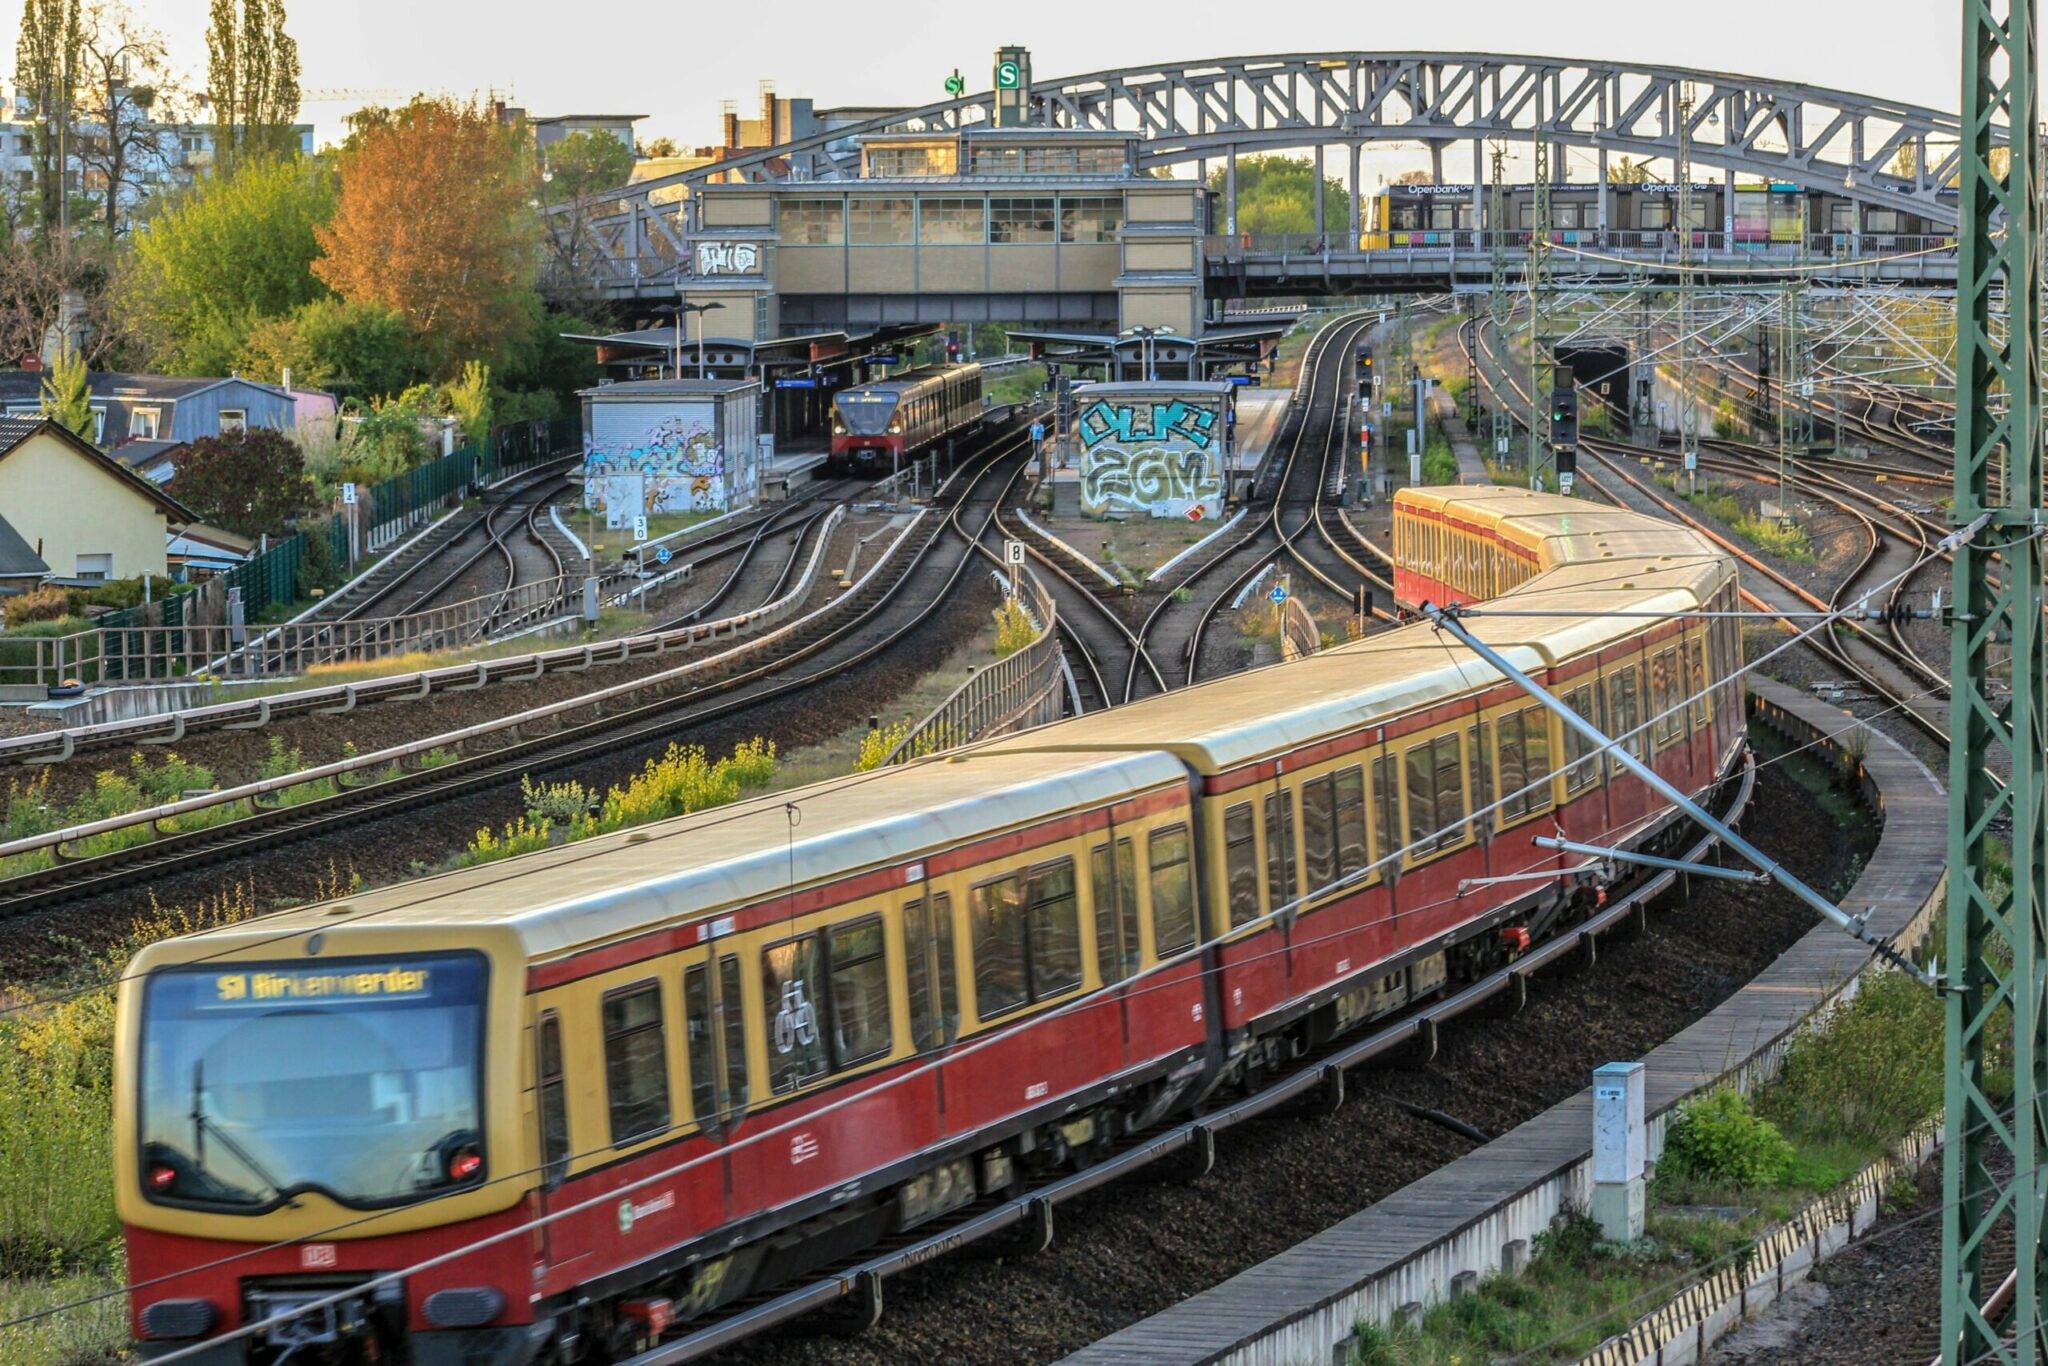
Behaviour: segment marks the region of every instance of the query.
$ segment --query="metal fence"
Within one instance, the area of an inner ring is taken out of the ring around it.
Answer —
[[[914,727],[884,758],[884,766],[898,764],[964,744],[1055,720],[1065,712],[1064,680],[1054,601],[1033,574],[1025,572],[1022,584],[1024,605],[1040,628],[1030,643],[974,674]]]
[[[252,627],[273,611],[300,598],[300,578],[311,546],[323,541],[328,564],[348,563],[350,538],[348,517],[336,515],[304,525],[204,585],[221,591],[216,615],[205,614],[207,598],[185,592],[159,602],[106,614],[84,632],[62,637],[0,636],[0,684],[56,685],[62,683],[153,682],[186,676],[221,654],[219,647],[193,647],[185,636],[191,626],[226,626],[225,591],[239,590],[243,621]],[[454,501],[546,461],[580,443],[580,417],[521,422],[494,429],[479,446],[466,446],[359,491],[356,513],[360,549],[369,552],[383,549]],[[268,654],[263,662],[239,672],[267,672],[278,666]],[[299,653],[288,645],[279,655]]]
[[[1292,661],[1317,652],[1321,646],[1320,628],[1299,597],[1289,596],[1282,605],[1280,643],[1282,661]]]

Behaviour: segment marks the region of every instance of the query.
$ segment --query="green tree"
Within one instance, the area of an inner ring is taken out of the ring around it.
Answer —
[[[1237,228],[1240,233],[1266,234],[1271,233],[1303,234],[1315,232],[1314,200],[1316,171],[1312,162],[1284,155],[1266,155],[1241,158],[1237,164]],[[1326,231],[1337,237],[1348,231],[1349,216],[1347,192],[1341,181],[1325,177]],[[1212,169],[1207,185],[1219,195],[1218,212],[1223,213],[1221,197],[1227,188],[1227,168]]]
[[[132,322],[152,365],[174,374],[223,374],[234,364],[251,329],[265,319],[282,317],[328,293],[310,269],[319,252],[314,230],[331,215],[335,193],[333,175],[317,160],[294,157],[281,159],[246,158],[224,174],[208,177],[175,199],[136,236],[126,295]]]
[[[63,209],[64,179],[60,174],[60,146],[65,142],[82,66],[83,41],[78,0],[25,0],[17,47],[16,85],[32,106],[34,121],[34,173],[41,226],[47,231],[58,226]]]
[[[529,343],[511,352],[497,379],[510,392],[543,391],[569,406],[578,390],[596,386],[603,376],[593,347],[586,342],[570,341],[569,336],[607,335],[615,330],[615,325],[569,312],[545,309],[535,299],[531,306],[531,319],[526,329]]]
[[[1648,183],[1649,178],[1649,166],[1647,160],[1636,160],[1627,156],[1623,156],[1609,166],[1608,180],[1610,184],[1625,185],[1636,185]]]
[[[348,396],[376,398],[395,394],[425,378],[407,326],[399,315],[380,304],[321,298],[305,303],[286,316],[264,320],[251,328],[236,365],[237,371],[278,383],[289,368],[294,385],[329,390]]]
[[[443,391],[450,413],[457,419],[465,443],[478,446],[485,440],[491,427],[493,403],[490,366],[471,359],[464,363],[458,377],[445,385]]]
[[[90,403],[89,375],[83,355],[67,349],[58,355],[42,381],[40,406],[42,415],[69,429],[89,442],[94,439],[94,421]]]
[[[622,187],[629,179],[634,160],[632,150],[618,139],[606,133],[580,131],[549,145],[540,159],[546,190],[542,198],[551,205]]]
[[[290,127],[300,106],[300,64],[296,42],[284,30],[284,0],[242,0],[239,10],[234,0],[211,0],[207,33],[208,56],[207,93],[214,112],[214,144],[216,163],[225,167],[246,154],[281,155],[295,149]]]
[[[281,533],[296,518],[314,506],[318,496],[313,481],[308,477],[300,448],[285,434],[271,429],[254,429],[238,435],[201,438],[193,442],[174,475],[176,496],[213,525],[248,536]]]

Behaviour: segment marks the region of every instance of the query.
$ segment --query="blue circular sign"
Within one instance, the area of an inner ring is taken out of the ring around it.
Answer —
[[[669,548],[665,546],[656,547],[655,556],[656,563],[663,564],[668,563],[671,558],[671,552]]]

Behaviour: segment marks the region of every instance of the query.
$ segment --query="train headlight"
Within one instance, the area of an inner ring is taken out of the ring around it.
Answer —
[[[888,434],[895,435],[902,433],[902,424],[898,421],[892,421],[887,428]]]
[[[504,1311],[505,1296],[493,1287],[466,1287],[436,1291],[427,1297],[422,1307],[424,1316],[438,1328],[477,1328],[489,1324]]]
[[[146,1175],[146,1182],[151,1190],[160,1192],[169,1190],[176,1183],[179,1174],[176,1168],[169,1164],[160,1162],[151,1166]]]

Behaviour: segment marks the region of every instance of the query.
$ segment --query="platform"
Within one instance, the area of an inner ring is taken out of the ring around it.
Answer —
[[[786,500],[793,485],[825,463],[829,456],[829,445],[826,439],[820,438],[786,448],[780,447],[761,472],[759,497],[764,502],[776,502]]]
[[[1483,1277],[1499,1268],[1505,1244],[1520,1240],[1526,1249],[1561,1210],[1590,1206],[1591,1093],[1588,1089],[1274,1258],[1070,1356],[1071,1364],[1326,1361],[1360,1321],[1387,1321],[1402,1305],[1443,1300],[1454,1277],[1469,1270]],[[1646,1055],[1649,1152],[1660,1150],[1667,1117],[1681,1100],[1727,1080],[1746,1084],[1772,1073],[1785,1045],[1808,1017],[1850,987],[1870,953],[1829,923],[1816,927],[1722,1005]],[[1871,929],[1888,936],[1924,930],[1943,895],[1947,800],[1933,775],[1894,740],[1867,731],[1869,745],[1858,772],[1868,800],[1885,818],[1879,843],[1842,905],[1868,911]],[[1751,679],[1751,691],[1766,719],[1805,740],[1860,726],[1844,712],[1770,679]]]

